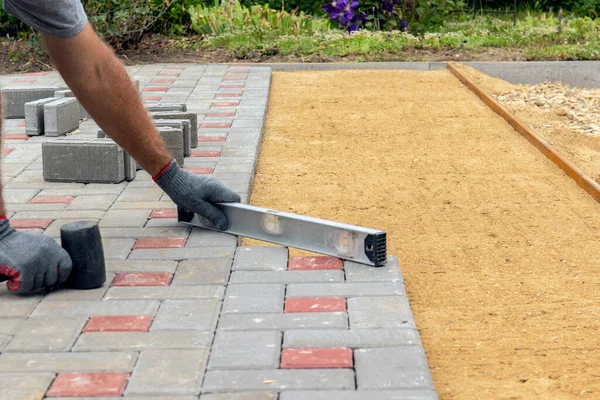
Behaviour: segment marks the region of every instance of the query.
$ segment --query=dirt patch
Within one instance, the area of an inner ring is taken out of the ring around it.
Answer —
[[[528,124],[531,128],[548,142],[561,154],[571,161],[588,176],[600,184],[600,89],[584,89],[570,87],[561,83],[545,83],[534,85],[514,85],[502,80],[490,77],[473,68],[463,65],[457,66],[467,74],[483,89],[520,119]]]
[[[532,399],[598,398],[600,394],[600,349],[598,301],[600,297],[600,206],[460,83],[446,70],[426,72],[402,71],[346,71],[274,73],[265,132],[251,199],[251,204],[387,230],[390,254],[398,255],[415,316],[429,360],[436,388],[442,399]]]

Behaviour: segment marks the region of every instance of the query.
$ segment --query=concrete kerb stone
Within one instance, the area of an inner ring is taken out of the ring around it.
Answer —
[[[191,127],[190,120],[163,119],[165,120],[154,120],[155,125],[159,128],[164,127],[169,127],[182,130],[183,135],[184,157],[189,157],[191,154]]]
[[[49,98],[41,99],[30,102],[24,103],[24,109],[26,128],[26,133],[30,136],[38,136],[44,134],[44,105],[48,103],[56,101],[57,99],[53,97]]]
[[[149,114],[155,119],[161,120],[164,119],[172,119],[179,120],[186,119],[190,121],[190,146],[195,149],[198,145],[198,114],[191,112],[153,112]]]
[[[79,123],[81,112],[79,102],[74,98],[63,98],[44,104],[44,132],[46,136],[61,136],[73,131],[79,127]]]
[[[62,88],[55,86],[12,86],[3,88],[1,92],[2,94],[3,107],[2,107],[4,118],[25,118],[24,104],[30,102],[37,100],[54,96],[54,92]]]
[[[184,155],[185,151],[184,140],[184,134],[181,129],[177,129],[170,127],[158,127],[158,131],[164,142],[168,150],[176,161],[179,166],[184,166]]]

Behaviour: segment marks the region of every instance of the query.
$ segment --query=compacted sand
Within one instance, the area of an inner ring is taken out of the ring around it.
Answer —
[[[488,108],[446,70],[429,72],[375,71],[296,72],[274,74],[266,126],[251,204],[387,230],[389,254],[399,255],[409,295],[437,389],[442,399],[527,399],[600,398],[600,206]]]

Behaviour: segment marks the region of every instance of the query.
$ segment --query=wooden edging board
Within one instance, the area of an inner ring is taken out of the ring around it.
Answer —
[[[548,143],[506,109],[455,67],[452,63],[448,63],[447,67],[453,75],[454,75],[496,113],[504,119],[520,134],[525,138],[561,169],[583,189],[597,201],[600,202],[600,185],[586,175],[565,158],[557,153]]]

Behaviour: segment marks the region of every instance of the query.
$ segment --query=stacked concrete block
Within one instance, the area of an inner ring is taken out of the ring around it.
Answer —
[[[68,97],[73,98],[75,97],[73,93],[70,89],[65,89],[67,90],[61,90],[57,91],[54,93],[54,97],[61,98]],[[82,105],[78,102],[79,107],[80,111],[80,119],[90,118],[89,114],[88,113]]]
[[[46,136],[61,136],[74,130],[79,127],[80,111],[80,106],[76,98],[63,98],[44,104],[44,131]]]
[[[38,136],[44,134],[44,105],[57,100],[56,98],[47,98],[25,103],[24,108],[26,127],[26,131],[27,135],[32,136]]]
[[[187,105],[184,103],[159,103],[155,104],[146,106],[146,107],[149,112],[171,112],[176,111],[187,112]]]
[[[127,153],[126,154],[125,160],[126,162],[126,167],[125,165],[126,171],[131,171],[128,173],[126,172],[126,175],[130,175],[134,176],[130,179],[126,176],[126,180],[132,180],[135,176],[135,171],[140,170],[143,168],[138,164],[137,164],[136,160]],[[110,137],[108,137],[104,131],[100,130],[98,130],[97,134],[97,138],[100,139],[110,139]]]
[[[198,127],[197,114],[192,112],[182,112],[174,111],[172,112],[151,112],[151,116],[155,119],[171,119],[180,120],[185,119],[189,120],[190,124],[190,144],[191,148],[196,148],[198,145]]]
[[[61,138],[56,140],[43,143],[42,148],[43,174],[44,180],[54,182],[103,183],[118,183],[126,179],[133,179],[135,175],[129,155],[113,141],[109,139],[76,140],[69,138]]]
[[[191,128],[190,120],[174,120],[166,119],[164,120],[154,120],[156,127],[170,127],[182,130],[183,134],[184,146],[184,157],[189,157],[191,154],[191,136],[190,132]]]
[[[5,118],[25,118],[25,103],[54,96],[54,92],[61,89],[61,88],[53,86],[29,86],[27,87],[6,87],[2,89],[3,107],[2,106],[3,112]]]
[[[160,135],[165,143],[167,148],[179,166],[184,166],[184,147],[183,132],[182,130],[169,127],[159,127],[158,130]]]

